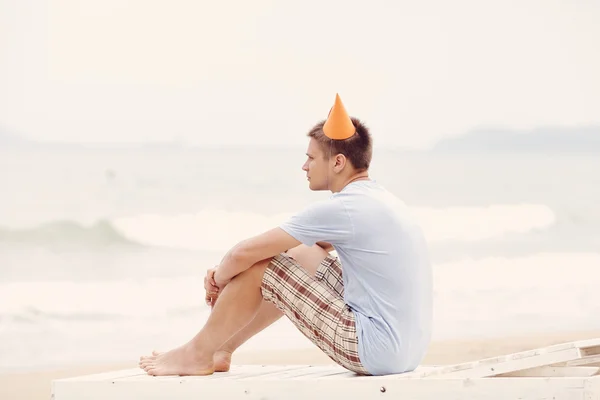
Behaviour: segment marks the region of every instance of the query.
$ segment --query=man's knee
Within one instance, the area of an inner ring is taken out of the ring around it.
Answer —
[[[265,271],[269,264],[272,259],[266,259],[256,263],[246,270],[242,272],[232,279],[245,280],[253,280],[256,284],[260,284],[262,280]]]
[[[286,251],[287,256],[295,260],[297,264],[302,267],[313,276],[316,274],[317,269],[320,264],[329,254],[324,249],[317,245],[310,247],[302,244]],[[265,272],[273,258],[269,258],[258,262],[245,271],[239,274],[236,278],[243,279],[249,279],[251,275],[257,282],[261,282]]]

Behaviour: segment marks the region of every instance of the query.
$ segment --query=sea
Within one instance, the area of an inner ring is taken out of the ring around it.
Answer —
[[[329,192],[310,192],[303,170],[305,148],[191,147],[159,144],[144,146],[30,146],[0,147],[0,372],[25,371],[96,363],[133,362],[154,349],[166,350],[184,343],[200,329],[211,311],[203,299],[202,276],[238,241],[273,227],[312,202],[329,197]],[[371,176],[409,205],[420,222],[428,240],[434,272],[434,340],[493,337],[548,332],[600,329],[600,154],[521,152],[462,152],[407,151],[375,147]],[[246,343],[242,350],[271,350],[314,347],[284,318]]]

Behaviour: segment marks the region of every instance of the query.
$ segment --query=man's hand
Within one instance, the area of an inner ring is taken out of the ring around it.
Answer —
[[[241,242],[228,251],[221,262],[219,266],[209,270],[205,279],[206,300],[207,304],[213,306],[224,287],[236,276],[245,271],[259,261],[272,257],[288,249],[298,246],[302,243],[296,239],[278,227]]]
[[[217,299],[224,287],[232,280],[223,278],[221,273],[217,267],[215,267],[208,270],[206,275],[204,279],[204,287],[206,292],[205,297],[206,304],[213,307]]]
[[[204,287],[206,292],[205,299],[207,305],[213,307],[218,297],[220,291],[214,279],[214,277],[216,270],[216,266],[215,268],[209,269],[204,279]]]
[[[213,280],[214,284],[219,290],[219,292],[232,280],[227,278],[223,277],[222,270],[218,269],[217,268],[213,274]]]

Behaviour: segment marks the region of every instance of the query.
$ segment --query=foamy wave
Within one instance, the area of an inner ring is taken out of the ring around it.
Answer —
[[[435,276],[439,284],[458,291],[476,288],[482,291],[491,291],[503,288],[517,289],[521,290],[543,288],[551,289],[559,291],[566,289],[570,286],[579,286],[584,281],[596,287],[600,284],[600,253],[537,253],[529,256],[512,258],[506,257],[490,257],[475,259],[465,259],[458,261],[435,264]]]
[[[250,213],[207,209],[198,213],[173,216],[152,215],[148,214],[115,220],[114,226],[128,237],[146,245],[174,247],[212,251],[225,251],[239,241],[274,227],[293,214],[285,213],[269,216]],[[495,205],[487,207],[458,207],[438,209],[432,208],[413,208],[414,213],[422,226],[429,241],[474,241],[490,239],[512,233],[523,233],[534,230],[547,228],[555,223],[555,215],[549,207],[542,205]]]
[[[197,213],[175,215],[145,214],[117,219],[113,221],[101,220],[90,226],[71,221],[56,221],[28,229],[0,229],[0,242],[13,242],[59,246],[67,246],[104,247],[114,245],[140,245],[189,249],[214,252],[226,251],[241,240],[273,228],[291,216],[292,212],[276,214],[270,216],[245,212],[235,212],[216,209],[206,209]],[[557,222],[553,211],[545,205],[494,205],[487,207],[411,208],[430,242],[453,241],[478,241],[502,237],[507,234],[527,232],[547,228]]]
[[[25,229],[12,229],[0,228],[0,242],[15,242],[27,244],[37,244],[61,246],[66,245],[76,245],[88,247],[101,247],[113,245],[135,245],[135,242],[124,236],[113,227],[109,221],[101,220],[90,226],[86,226],[73,221],[57,221],[43,224],[36,227]]]
[[[483,335],[501,335],[537,331],[573,329],[597,329],[599,325],[597,316],[600,311],[600,297],[597,293],[600,282],[600,253],[540,253],[525,257],[511,258],[496,257],[435,264],[434,268],[435,308],[435,323],[440,335],[462,337],[474,332]]]
[[[149,279],[145,281],[71,282],[17,282],[0,284],[0,315],[9,315],[23,321],[44,319],[83,320],[117,319],[125,317],[156,316],[175,315],[193,311],[205,306],[203,300],[203,272],[199,271],[197,276],[189,277]]]
[[[498,334],[502,330],[517,330],[541,329],[558,322],[579,329],[595,321],[600,309],[600,297],[596,294],[600,283],[600,253],[540,253],[528,257],[506,258],[487,258],[434,264],[434,304],[436,335]],[[186,320],[191,328],[208,316],[209,309],[203,302],[202,270],[195,275],[186,277],[148,279],[143,281],[67,282],[17,282],[0,284],[0,324],[7,320],[20,325],[43,323],[57,324],[87,322],[131,323],[136,320],[155,320],[163,326],[174,320]]]
[[[525,233],[530,231],[549,228],[557,221],[554,212],[548,206],[533,204],[523,204],[521,205],[491,205],[487,207],[455,207],[435,209],[431,208],[415,208],[414,212],[423,228],[429,241],[445,241],[449,240],[466,241],[477,241],[495,238],[512,233]]]
[[[114,225],[127,236],[145,245],[192,249],[207,251],[226,251],[238,242],[251,236],[261,233],[278,225],[291,215],[291,213],[285,213],[269,216],[243,212],[231,212],[214,209],[206,209],[194,214],[184,214],[173,216],[168,216],[148,214],[115,220]]]

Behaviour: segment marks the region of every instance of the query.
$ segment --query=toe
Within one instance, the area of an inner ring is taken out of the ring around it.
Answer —
[[[156,357],[154,356],[150,357],[145,357],[141,362],[142,366],[143,365],[155,362],[156,361]]]

